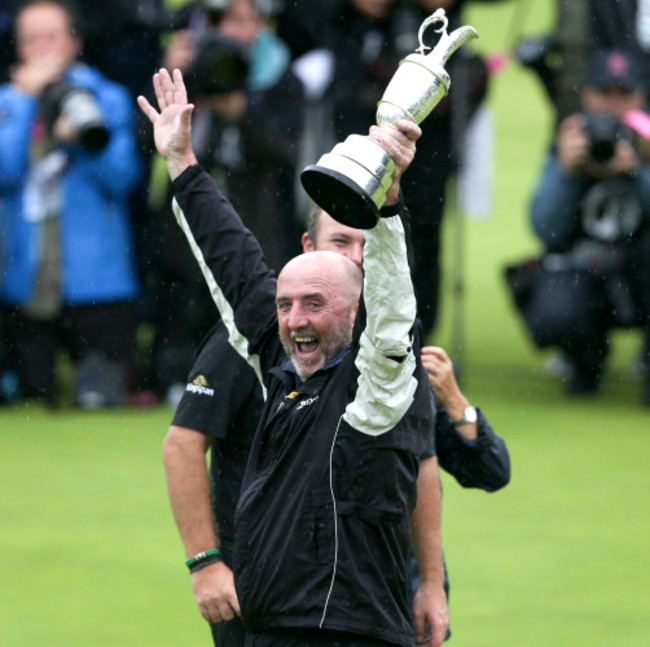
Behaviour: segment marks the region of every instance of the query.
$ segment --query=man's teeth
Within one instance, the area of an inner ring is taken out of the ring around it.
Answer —
[[[314,338],[310,337],[295,337],[295,341],[298,343],[308,343],[313,342],[316,340]]]

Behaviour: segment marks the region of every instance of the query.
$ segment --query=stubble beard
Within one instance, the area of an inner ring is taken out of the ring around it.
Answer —
[[[311,333],[302,331],[298,332],[291,332],[289,341],[283,338],[281,340],[285,353],[296,371],[301,381],[305,381],[316,372],[327,365],[331,361],[344,349],[351,343],[352,337],[352,328],[343,321],[341,321],[338,327],[333,331],[331,336],[327,340],[318,335]],[[306,363],[301,361],[296,353],[293,338],[296,336],[311,336],[318,339],[320,352],[319,357],[311,363]]]

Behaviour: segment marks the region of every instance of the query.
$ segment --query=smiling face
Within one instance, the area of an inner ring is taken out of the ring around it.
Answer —
[[[313,252],[296,257],[285,266],[278,278],[276,302],[277,306],[279,333],[283,347],[301,379],[305,380],[318,370],[324,367],[341,351],[351,343],[354,320],[357,312],[362,280],[360,269],[352,262],[343,256],[332,252]]]

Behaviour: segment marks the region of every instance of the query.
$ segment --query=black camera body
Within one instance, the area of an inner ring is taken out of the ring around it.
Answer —
[[[46,130],[51,134],[55,121],[62,115],[66,117],[76,133],[79,144],[88,150],[94,152],[98,152],[105,148],[109,140],[110,134],[106,126],[103,115],[92,93],[85,89],[74,86],[64,81],[59,81],[48,85],[42,93],[40,105],[41,113]]]
[[[201,38],[197,45],[197,52],[185,76],[187,91],[190,96],[211,96],[227,94],[234,91],[245,90],[249,71],[250,61],[245,47],[238,40],[215,33],[208,33]]]
[[[627,141],[634,145],[636,144],[635,138],[631,130],[625,126],[617,116],[610,113],[584,112],[585,124],[585,129],[590,141],[590,156],[593,161],[599,163],[605,163],[610,160],[614,153],[616,143],[623,140]]]

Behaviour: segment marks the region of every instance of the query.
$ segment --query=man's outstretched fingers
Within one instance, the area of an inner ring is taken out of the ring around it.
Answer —
[[[174,98],[175,102],[181,104],[187,104],[187,94],[186,89],[181,71],[178,69],[174,69],[172,75],[173,73],[173,78]]]
[[[138,96],[137,101],[138,105],[150,121],[154,123],[157,118],[159,114],[148,101],[144,96]]]

